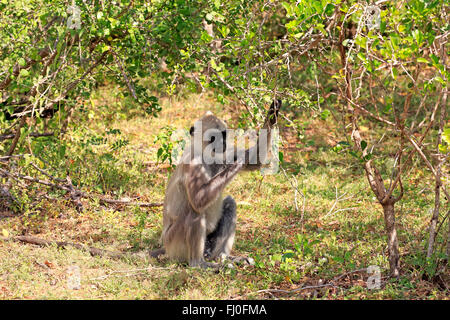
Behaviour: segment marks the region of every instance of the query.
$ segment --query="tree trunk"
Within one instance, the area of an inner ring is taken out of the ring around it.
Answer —
[[[450,262],[450,218],[449,216],[447,220],[448,226],[447,243],[447,247],[446,251],[447,255],[447,261]],[[449,211],[448,213],[447,211],[447,215],[450,215]]]
[[[440,205],[440,182],[438,176],[439,176],[439,172],[438,172],[436,177],[435,196],[435,204],[433,213],[430,224],[429,237],[428,247],[427,250],[427,258],[431,258],[432,255],[434,250],[434,246],[436,235],[436,229],[439,217]]]
[[[399,250],[398,243],[397,234],[395,226],[395,220],[394,203],[388,203],[383,205],[385,223],[388,239],[388,249],[390,269],[390,273],[392,277],[399,277]]]
[[[402,198],[403,194],[403,189],[401,181],[401,170],[397,174],[401,192],[399,196],[395,198],[392,197],[392,193],[395,188],[395,183],[390,190],[386,190],[383,179],[379,171],[372,162],[369,160],[364,162],[364,167],[369,184],[372,190],[376,196],[384,211],[384,216],[388,241],[388,250],[390,269],[390,277],[399,278],[399,249],[396,229],[395,226],[395,219],[394,204]],[[352,124],[352,133],[351,137],[354,142],[356,147],[362,154],[363,159],[368,155],[368,148],[362,148],[362,139],[358,127],[357,120],[358,116],[352,105],[352,92],[351,69],[348,64],[346,50],[343,43],[345,37],[343,23],[340,24],[341,29],[338,46],[340,54],[341,62],[345,76],[345,92],[342,96],[347,100],[346,111],[350,116]],[[406,111],[409,103],[409,99],[406,105]],[[401,147],[400,152],[403,152]]]
[[[427,258],[431,258],[434,250],[434,246],[437,233],[436,228],[439,221],[440,201],[440,189],[442,185],[441,178],[442,170],[442,166],[445,161],[445,157],[440,151],[439,147],[442,142],[442,138],[445,124],[446,115],[446,111],[447,91],[442,87],[443,97],[440,106],[440,114],[438,134],[436,144],[437,161],[435,179],[435,200],[434,209],[430,224],[429,237],[427,252]],[[445,56],[441,56],[445,60]]]

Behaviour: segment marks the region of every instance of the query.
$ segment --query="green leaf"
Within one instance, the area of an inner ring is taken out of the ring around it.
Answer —
[[[417,62],[426,63],[427,65],[428,61],[428,60],[424,58],[420,57],[422,58],[418,58],[417,61]]]
[[[444,129],[442,136],[443,140],[448,144],[450,144],[450,127],[448,127]]]
[[[201,40],[205,42],[205,43],[209,43],[211,42],[213,38],[205,31],[203,31],[201,35]]]
[[[361,142],[361,148],[363,152],[365,150],[367,146],[367,142],[363,140]]]
[[[435,56],[437,55],[431,54],[430,56],[432,60],[432,61],[434,64],[438,64],[439,62],[439,57]]]
[[[292,15],[293,11],[293,9],[291,5],[292,4],[290,4],[286,2],[282,2],[282,6],[283,6],[287,13],[287,15],[288,17]]]
[[[365,62],[366,61],[366,57],[364,53],[360,52],[357,54],[357,55],[359,59]]]
[[[324,120],[325,120],[330,116],[331,112],[327,109],[325,109],[320,115],[321,119]]]
[[[326,6],[324,11],[327,16],[331,16],[333,14],[335,6],[333,5],[335,4],[329,3],[328,2],[327,6]]]
[[[283,163],[284,161],[284,156],[282,152],[280,151],[279,150],[278,157],[280,162]]]
[[[398,75],[398,69],[396,67],[392,67],[391,73],[394,80],[396,80]]]
[[[25,77],[27,77],[29,75],[29,71],[25,69],[21,69],[23,70],[20,70],[20,76]]]
[[[227,37],[228,33],[229,35],[230,29],[230,28],[226,26],[223,26],[223,27],[219,29],[221,33],[224,38]]]
[[[214,17],[213,13],[207,13],[205,17],[207,21],[212,21]]]
[[[106,45],[103,45],[101,49],[102,54],[103,53],[109,50],[110,50],[110,46]]]
[[[441,78],[443,77],[437,76],[436,75],[435,80],[439,82],[444,86],[446,86],[446,82]]]
[[[288,258],[292,258],[294,257],[294,253],[292,252],[287,252],[285,253],[284,253],[281,260],[284,261]]]
[[[380,26],[380,33],[384,33],[386,29],[386,21],[381,21]]]

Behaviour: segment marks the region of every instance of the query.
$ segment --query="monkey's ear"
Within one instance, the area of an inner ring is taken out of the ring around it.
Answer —
[[[192,137],[194,133],[194,126],[191,126],[190,131],[189,132]]]

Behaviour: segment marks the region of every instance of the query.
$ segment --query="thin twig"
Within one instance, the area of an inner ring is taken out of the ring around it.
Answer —
[[[78,210],[82,210],[82,205],[79,198],[91,198],[95,199],[96,196],[79,190],[74,187],[70,178],[68,174],[65,180],[53,177],[48,172],[44,172],[42,169],[38,169],[36,165],[35,168],[57,183],[52,182],[29,176],[19,174],[15,174],[8,171],[0,168],[0,175],[8,176],[16,179],[20,179],[35,183],[37,183],[69,192],[72,200],[75,204]],[[151,203],[147,202],[136,202],[130,199],[110,199],[103,196],[98,197],[100,202],[112,204],[131,205],[139,206],[144,207],[159,207],[164,204],[156,202]]]
[[[101,249],[75,243],[63,241],[50,241],[40,238],[32,236],[17,236],[8,238],[0,237],[1,241],[15,241],[20,242],[42,246],[50,246],[55,245],[61,248],[71,247],[88,252],[93,256],[100,256],[107,257],[115,259],[130,256],[127,253],[117,252]]]
[[[361,268],[363,269],[359,269],[347,272],[336,277],[329,281],[328,283],[316,285],[301,287],[296,288],[292,290],[274,289],[267,289],[259,290],[255,292],[252,292],[245,294],[245,296],[253,294],[268,293],[275,293],[290,294],[297,293],[301,291],[311,289],[315,289],[327,287],[338,287],[334,282],[338,281],[339,280],[348,275],[360,272],[367,272],[367,268]]]

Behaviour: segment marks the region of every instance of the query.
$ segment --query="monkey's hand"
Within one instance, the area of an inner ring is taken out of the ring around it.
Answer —
[[[189,171],[185,180],[188,199],[194,211],[199,213],[210,204],[217,199],[217,195],[222,193],[225,187],[243,167],[243,162],[239,161],[226,166],[214,176],[212,178],[205,174],[203,165],[190,165]]]
[[[277,122],[278,114],[282,104],[282,101],[279,99],[273,101],[268,111],[267,118],[268,123],[270,127],[273,127]]]

